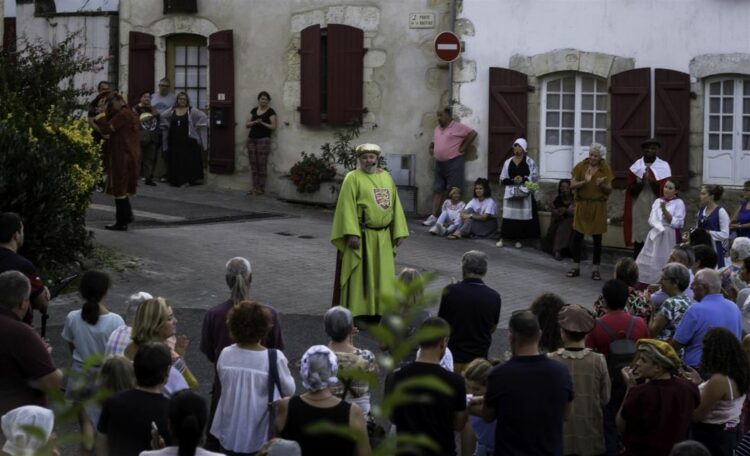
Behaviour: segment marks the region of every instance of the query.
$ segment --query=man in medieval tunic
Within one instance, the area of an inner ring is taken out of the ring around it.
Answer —
[[[104,227],[109,230],[126,231],[129,223],[133,221],[133,213],[129,199],[129,195],[135,195],[139,176],[140,162],[140,135],[139,131],[140,121],[137,115],[130,109],[120,94],[113,93],[108,97],[107,114],[108,123],[103,130],[105,157],[104,169],[107,175],[106,192],[115,198],[116,212],[116,222]]]
[[[349,172],[342,183],[334,216],[331,241],[338,250],[337,267],[333,304],[342,306],[350,310],[354,316],[378,316],[386,312],[380,299],[380,293],[392,294],[395,287],[394,255],[396,249],[409,234],[407,225],[396,187],[390,174],[377,166],[381,148],[374,144],[363,144],[356,148],[360,169]]]
[[[635,161],[629,169],[624,206],[624,241],[627,246],[633,246],[633,259],[637,257],[643,247],[646,237],[651,227],[648,222],[653,202],[662,195],[662,191],[667,179],[671,177],[670,164],[656,156],[661,149],[661,144],[655,137],[644,141],[641,145],[643,157]]]

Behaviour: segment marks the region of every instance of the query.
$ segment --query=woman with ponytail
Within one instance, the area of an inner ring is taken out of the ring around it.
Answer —
[[[94,381],[102,359],[95,359],[104,355],[106,343],[110,335],[115,329],[124,324],[124,320],[119,315],[109,312],[104,304],[110,285],[110,278],[106,273],[94,270],[85,272],[80,283],[79,291],[84,301],[81,309],[70,312],[67,316],[62,333],[62,338],[67,341],[72,354],[73,362],[67,379],[66,398],[75,401],[82,401],[91,395]],[[94,433],[94,426],[84,409],[80,408],[78,418],[82,434],[93,441]],[[93,448],[83,442],[81,455],[93,454]],[[87,360],[94,360],[91,368],[84,372],[83,367]]]
[[[222,454],[205,450],[199,446],[206,426],[208,411],[206,402],[200,395],[188,390],[184,390],[175,394],[170,400],[168,406],[168,430],[174,441],[178,445],[165,447],[164,442],[160,437],[157,441],[152,441],[152,447],[161,448],[157,450],[140,452],[140,456],[222,456]]]

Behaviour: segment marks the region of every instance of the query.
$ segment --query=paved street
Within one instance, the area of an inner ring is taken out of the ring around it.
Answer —
[[[245,256],[251,260],[253,269],[253,294],[256,299],[274,305],[281,314],[287,357],[295,362],[309,345],[326,342],[321,315],[329,307],[334,270],[335,251],[328,240],[332,209],[281,202],[269,197],[248,197],[242,192],[219,191],[204,187],[176,188],[160,185],[139,188],[139,196],[132,201],[137,221],[128,232],[110,232],[102,228],[113,219],[113,201],[105,195],[96,194],[88,216],[89,227],[94,231],[96,243],[123,255],[118,262],[130,265],[120,272],[112,271],[114,286],[108,298],[109,309],[124,313],[124,300],[131,292],[143,290],[165,297],[176,311],[179,332],[188,335],[192,342],[187,359],[201,384],[200,391],[208,394],[213,368],[198,351],[201,323],[205,309],[225,299],[228,293],[223,277],[225,261],[234,256]],[[513,310],[527,307],[536,295],[553,290],[568,301],[591,305],[602,283],[590,280],[586,274],[576,279],[567,279],[564,274],[571,263],[554,261],[551,257],[530,247],[497,249],[490,240],[449,241],[429,235],[426,228],[415,219],[410,221],[411,236],[397,253],[397,270],[406,266],[437,273],[437,277],[430,287],[435,292],[455,278],[460,279],[460,256],[468,249],[486,250],[491,260],[486,282],[501,293],[503,301],[500,330],[495,333],[491,355],[498,358],[507,348],[507,320]],[[66,313],[81,304],[74,292],[53,302],[48,330],[57,364],[68,367],[71,359],[59,336]],[[374,349],[377,345],[364,333],[357,340],[358,345]],[[605,264],[603,277],[609,277],[611,268]]]

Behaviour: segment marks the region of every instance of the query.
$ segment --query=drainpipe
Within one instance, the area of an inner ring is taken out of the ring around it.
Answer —
[[[454,63],[450,61],[449,66],[449,95],[448,104],[453,108],[453,73],[454,75],[453,67]],[[451,10],[450,31],[455,33],[455,26],[457,11],[457,2],[460,0],[451,0]]]

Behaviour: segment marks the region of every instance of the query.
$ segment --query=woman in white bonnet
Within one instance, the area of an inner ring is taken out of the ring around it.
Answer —
[[[372,453],[366,437],[356,442],[335,434],[310,434],[304,431],[308,426],[324,419],[333,425],[346,426],[367,435],[366,423],[361,410],[356,404],[351,404],[335,396],[330,387],[338,382],[337,375],[338,360],[333,352],[325,345],[316,345],[309,348],[302,357],[300,371],[303,385],[308,391],[300,395],[282,399],[279,404],[276,419],[276,426],[281,438],[298,442],[304,454],[325,454],[366,456]]]
[[[12,410],[2,416],[1,423],[2,431],[6,440],[2,448],[4,453],[13,456],[32,456],[38,450],[47,443],[51,436],[54,426],[54,415],[51,410],[37,406],[23,406]],[[38,429],[44,436],[44,440],[40,440],[37,436],[29,433],[23,429],[26,426],[32,426]],[[59,456],[58,450],[54,449],[51,454]]]
[[[533,192],[526,188],[526,182],[534,183],[538,181],[539,175],[535,161],[527,155],[527,141],[523,138],[517,138],[512,145],[513,155],[504,162],[500,175],[500,183],[504,186],[501,237],[495,246],[503,247],[503,239],[515,241],[515,248],[522,248],[521,240],[539,238],[540,232],[536,203]]]

